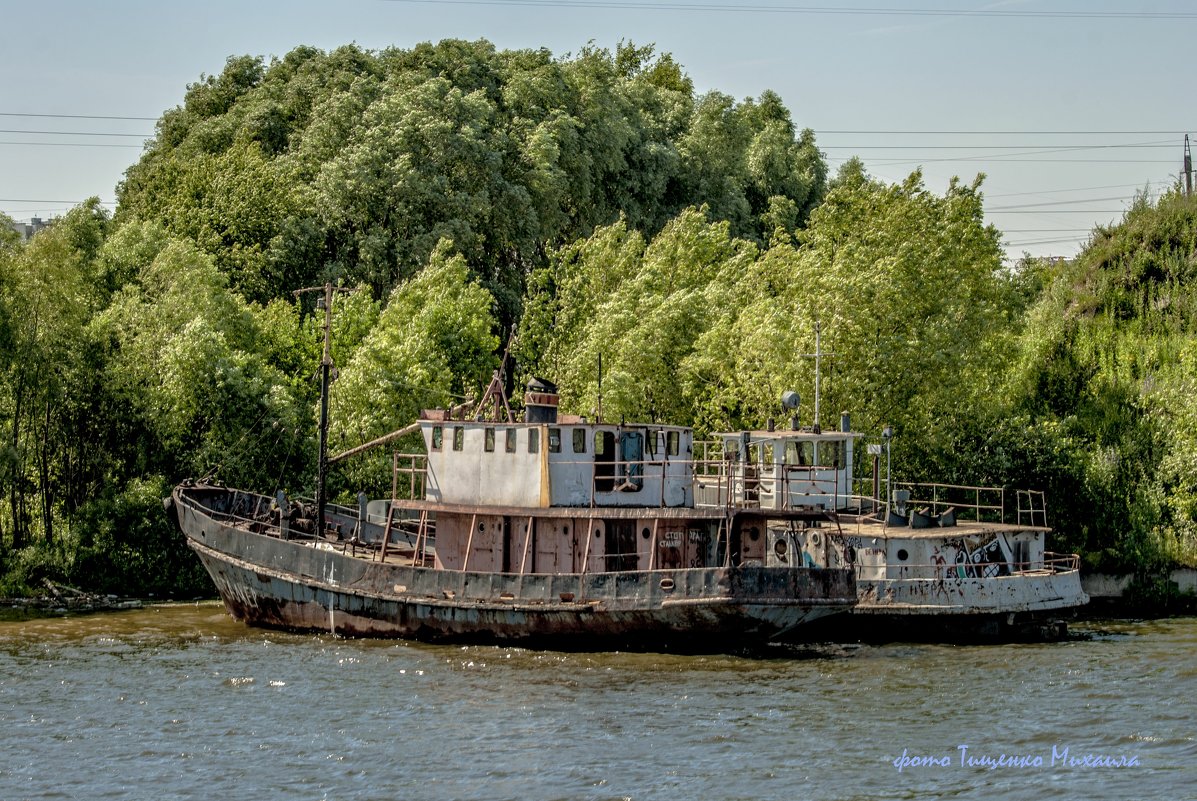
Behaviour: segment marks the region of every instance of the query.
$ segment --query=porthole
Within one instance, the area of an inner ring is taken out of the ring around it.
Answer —
[[[647,527],[642,530],[642,538],[647,540],[650,536],[650,531]]]
[[[783,539],[779,539],[775,542],[774,549],[776,555],[780,558],[785,558],[788,548],[787,541]]]
[[[817,533],[813,533],[811,536],[811,541],[812,545],[818,546],[821,541],[821,536]]]
[[[753,542],[759,541],[760,536],[760,531],[754,527],[749,530],[749,539]]]
[[[594,533],[595,538],[601,538],[602,534],[600,529],[596,529]]]
[[[903,549],[899,549],[896,554],[899,561],[906,561],[909,556],[907,550]]]

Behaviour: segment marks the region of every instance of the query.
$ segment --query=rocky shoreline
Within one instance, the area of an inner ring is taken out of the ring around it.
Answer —
[[[147,602],[141,599],[120,597],[115,595],[93,593],[45,580],[46,594],[34,597],[22,598],[0,598],[0,612],[43,614],[59,614],[125,610],[142,608]]]

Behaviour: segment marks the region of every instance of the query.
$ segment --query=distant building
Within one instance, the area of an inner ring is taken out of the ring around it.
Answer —
[[[26,242],[30,240],[34,234],[49,227],[55,221],[51,220],[44,220],[38,217],[33,217],[27,222],[21,222],[13,221],[11,227],[21,236],[22,240]]]

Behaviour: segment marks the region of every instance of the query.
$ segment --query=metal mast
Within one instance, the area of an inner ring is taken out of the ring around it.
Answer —
[[[833,353],[823,353],[821,349],[821,324],[816,321],[815,326],[816,343],[815,354],[800,354],[800,358],[813,358],[815,362],[815,385],[814,416],[812,429],[816,434],[821,432],[820,418],[821,374],[822,359],[826,356],[837,356]]]
[[[334,287],[330,281],[322,287],[311,287],[297,290],[293,293],[297,298],[302,294],[313,292],[323,292],[317,303],[317,308],[324,308],[324,340],[320,371],[320,412],[318,440],[318,457],[316,483],[317,526],[315,536],[323,536],[326,528],[325,508],[326,502],[326,483],[328,464],[327,450],[329,390],[332,364],[331,349],[331,335],[332,301],[334,292],[348,292],[353,290]]]

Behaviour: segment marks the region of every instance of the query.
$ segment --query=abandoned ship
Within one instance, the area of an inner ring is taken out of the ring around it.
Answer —
[[[566,648],[722,651],[774,640],[818,618],[850,609],[858,601],[854,570],[836,554],[835,514],[824,507],[789,504],[772,508],[733,503],[696,506],[692,430],[678,426],[618,424],[557,415],[556,388],[548,384],[529,387],[523,421],[511,415],[497,371],[487,395],[496,399],[494,420],[455,419],[451,412],[431,410],[418,422],[426,452],[394,457],[394,492],[381,515],[372,515],[364,496],[355,510],[325,504],[329,332],[333,287],[324,286],[325,340],[316,503],[307,505],[216,485],[188,482],[177,487],[165,503],[212,578],[230,614],[251,625],[356,636],[541,645]],[[796,552],[784,559],[766,547],[778,531],[818,552],[815,560]]]

